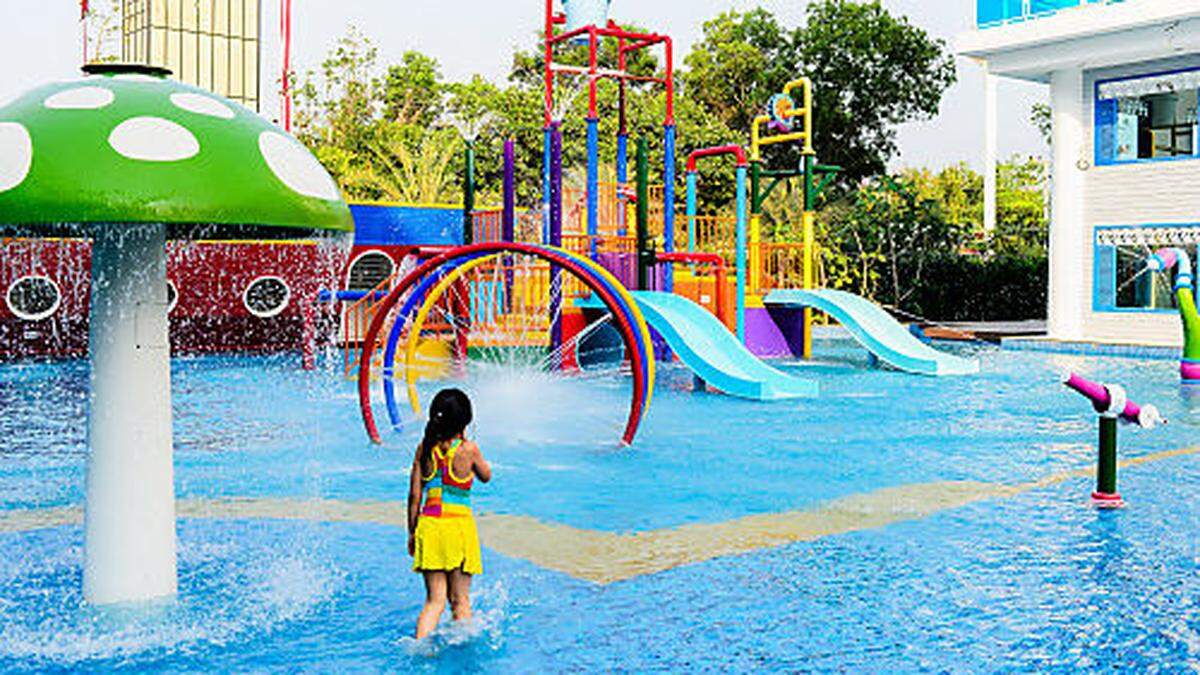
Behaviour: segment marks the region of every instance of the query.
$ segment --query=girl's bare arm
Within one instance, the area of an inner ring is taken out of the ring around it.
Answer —
[[[489,483],[492,477],[492,470],[490,465],[484,458],[480,449],[473,443],[469,443],[469,450],[472,455],[472,469],[476,477],[483,483]]]

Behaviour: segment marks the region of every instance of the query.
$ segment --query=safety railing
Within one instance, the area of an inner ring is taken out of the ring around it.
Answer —
[[[659,289],[667,275],[671,275],[673,293],[689,299],[705,308],[732,331],[735,327],[736,317],[733,312],[735,292],[734,280],[728,270],[723,256],[713,253],[662,253],[656,257],[657,267],[648,277],[652,287]]]
[[[597,221],[597,235],[618,236],[633,235],[636,225],[635,204],[632,184],[623,185],[615,182],[599,182]],[[571,233],[587,233],[587,196],[585,188],[563,187],[563,204],[564,214],[563,231]],[[662,185],[649,185],[649,228],[651,237],[661,237],[663,229],[663,207],[664,189]]]
[[[503,240],[503,209],[498,209],[477,210],[473,214],[473,241],[477,243],[482,242],[497,242]],[[522,209],[515,212],[515,217],[513,237],[515,241],[526,243],[540,243],[542,239],[542,219],[540,211]]]
[[[987,28],[1046,17],[1068,9],[1077,8],[1082,6],[1120,3],[1127,0],[977,0],[977,27]]]
[[[758,273],[749,276],[755,282],[749,291],[758,295],[765,295],[772,290],[790,288],[804,288],[805,245],[798,243],[783,243],[771,242],[751,245],[750,260],[757,262]],[[818,251],[814,249],[812,258],[814,266],[812,278],[815,282],[819,277],[815,268],[818,264]]]

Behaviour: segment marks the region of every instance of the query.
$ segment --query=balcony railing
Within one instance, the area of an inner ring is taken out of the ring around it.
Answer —
[[[1113,4],[1126,0],[977,0],[977,27],[987,28],[1049,16],[1064,10],[1088,5]]]

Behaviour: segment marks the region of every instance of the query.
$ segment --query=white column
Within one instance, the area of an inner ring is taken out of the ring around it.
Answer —
[[[985,140],[983,173],[984,189],[984,231],[990,235],[995,230],[997,221],[997,160],[998,146],[997,77],[989,73],[985,63]]]
[[[91,395],[88,432],[91,451],[88,464],[85,515],[85,562],[83,583],[85,600],[94,604],[140,601],[176,594],[176,544],[166,276],[165,225],[97,225],[93,239],[90,323]]]
[[[1084,337],[1083,321],[1090,298],[1086,297],[1087,286],[1084,276],[1084,264],[1087,253],[1087,228],[1084,217],[1084,169],[1080,167],[1084,156],[1086,126],[1082,71],[1076,68],[1053,72],[1051,79],[1052,131],[1053,135],[1052,208],[1049,244],[1049,275],[1048,330],[1051,337],[1062,339],[1080,339]]]

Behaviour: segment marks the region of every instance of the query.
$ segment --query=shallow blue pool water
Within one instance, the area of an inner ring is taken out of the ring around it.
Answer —
[[[783,669],[924,670],[1183,669],[1200,665],[1200,457],[1190,455],[1132,467],[1121,474],[1121,490],[1131,506],[1117,513],[1098,513],[1085,504],[1091,481],[1083,478],[890,526],[704,562],[601,587],[485,550],[486,573],[475,584],[481,624],[473,633],[447,629],[425,646],[406,640],[421,599],[420,581],[408,571],[401,531],[383,526],[297,522],[181,520],[180,529],[181,597],[157,610],[95,610],[80,601],[82,531],[76,526],[0,535],[0,669],[83,668],[373,670]],[[968,348],[983,360],[982,376],[938,380],[869,369],[856,349],[833,340],[819,345],[820,364],[788,366],[822,384],[818,400],[762,404],[689,393],[687,372],[666,367],[638,444],[630,451],[615,448],[629,395],[627,378],[483,377],[469,383],[479,414],[472,432],[496,466],[496,481],[475,491],[477,510],[526,515],[585,528],[630,532],[809,507],[836,498],[906,484],[956,480],[1021,483],[1092,465],[1096,422],[1085,402],[1056,383],[1061,368],[1125,385],[1136,400],[1156,403],[1172,423],[1154,431],[1121,429],[1122,453],[1126,458],[1200,443],[1200,399],[1179,387],[1174,362],[1088,358]],[[416,427],[374,448],[364,440],[352,385],[336,376],[335,367],[305,374],[294,357],[176,359],[173,374],[178,495],[403,500]],[[85,461],[86,364],[0,366],[0,511],[80,504]]]

